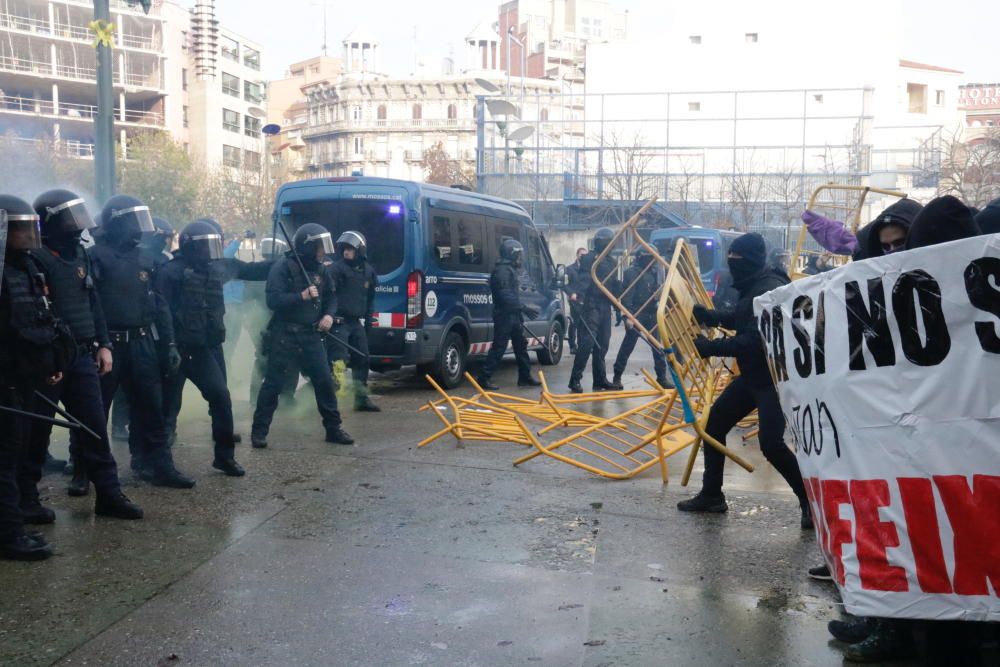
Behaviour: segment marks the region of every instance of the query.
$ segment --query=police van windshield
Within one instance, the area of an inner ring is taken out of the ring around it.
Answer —
[[[329,200],[291,202],[283,205],[281,211],[283,219],[289,227],[289,233],[294,234],[293,229],[307,223],[317,223],[330,230],[335,241],[345,231],[351,230],[360,232],[367,239],[368,259],[380,276],[391,273],[402,265],[404,254],[405,211],[402,202],[390,200],[363,200],[347,199]]]

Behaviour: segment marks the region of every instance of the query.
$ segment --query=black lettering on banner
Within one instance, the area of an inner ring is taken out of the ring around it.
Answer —
[[[815,406],[811,404],[792,406],[792,419],[786,419],[797,447],[801,449],[806,455],[821,455],[825,444],[825,433],[828,428],[831,432],[837,458],[841,456],[839,434],[832,415],[826,403],[817,398]]]
[[[880,276],[868,280],[867,289],[870,308],[866,304],[857,281],[848,281],[845,285],[845,301],[847,310],[849,349],[849,369],[854,370],[867,370],[861,344],[866,343],[878,367],[895,365],[895,352],[885,305],[886,301],[885,291]]]
[[[780,306],[774,306],[772,313],[772,324],[771,328],[772,342],[772,348],[774,359],[774,371],[776,382],[783,382],[789,379],[787,368],[784,341],[783,316]]]
[[[768,367],[773,381],[777,384],[778,380],[776,374],[772,350],[771,337],[771,321],[770,312],[765,308],[761,313],[758,324],[759,331],[761,335],[766,358],[767,358]]]
[[[793,335],[798,345],[792,355],[795,368],[800,378],[808,378],[812,372],[812,346],[809,334],[801,323],[803,319],[810,321],[813,317],[813,306],[812,299],[806,295],[802,295],[793,300],[791,323]]]
[[[818,298],[818,306],[816,314],[814,338],[815,338],[815,368],[817,376],[825,373],[825,292],[820,291]]]
[[[824,425],[823,415],[826,414],[833,437],[836,455],[839,459],[841,455],[839,437],[835,423],[827,405],[823,402],[817,401],[818,408],[817,413],[820,432],[820,448],[822,448],[823,441]]]
[[[925,271],[918,269],[905,272],[898,278],[893,288],[892,297],[894,313],[900,332],[903,354],[911,362],[919,366],[934,366],[940,364],[948,355],[951,344],[950,337],[941,304],[941,289],[936,280]],[[922,321],[926,337],[926,343],[922,341],[918,327],[918,317]]]
[[[993,257],[984,257],[971,261],[964,273],[966,291],[971,304],[976,308],[1000,318],[1000,292],[993,284],[1000,284],[1000,259]],[[995,322],[982,322],[976,321],[975,330],[981,346],[984,351],[992,353],[1000,353],[1000,336],[998,336]]]

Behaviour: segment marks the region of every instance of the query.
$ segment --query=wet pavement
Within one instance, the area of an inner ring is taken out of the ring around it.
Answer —
[[[279,413],[266,451],[242,446],[237,454],[249,475],[233,480],[212,471],[205,404],[189,390],[176,455],[179,467],[199,480],[194,491],[153,489],[123,472],[127,493],[147,510],[144,522],[123,522],[93,518],[90,499],[68,498],[63,491],[67,478],[49,474],[42,483],[58,522],[42,530],[56,546],[57,556],[41,564],[0,563],[0,664],[41,665],[840,665],[841,653],[828,639],[825,623],[839,614],[833,587],[806,579],[804,569],[819,562],[813,534],[801,532],[795,497],[762,458],[754,442],[740,449],[759,467],[751,476],[734,465],[727,466],[728,515],[693,516],[677,512],[675,503],[697,490],[678,483],[686,452],[671,460],[671,483],[664,488],[655,469],[633,481],[607,482],[553,461],[536,459],[515,470],[510,462],[525,451],[520,445],[472,443],[462,450],[445,438],[419,451],[415,443],[440,427],[433,415],[415,411],[433,395],[408,372],[376,376],[381,415],[345,413],[345,426],[359,441],[353,448],[325,444],[310,395],[301,392],[295,406]],[[238,428],[249,441],[249,408],[245,390],[235,392]],[[570,362],[545,370],[554,388],[566,386]],[[516,372],[510,360],[495,379],[513,388]],[[648,351],[637,349],[629,371],[649,362]],[[119,464],[127,470],[127,447],[116,442]],[[642,380],[630,372],[627,384],[638,388]]]

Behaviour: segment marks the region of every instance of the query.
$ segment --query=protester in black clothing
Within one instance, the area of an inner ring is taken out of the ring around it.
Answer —
[[[623,389],[622,376],[636,344],[642,336],[635,323],[640,323],[647,331],[657,332],[657,320],[656,316],[657,304],[653,297],[659,289],[662,281],[653,262],[653,257],[649,250],[641,245],[633,254],[634,260],[623,276],[622,286],[629,291],[621,297],[623,306],[630,313],[638,313],[637,321],[625,316],[626,333],[618,352],[613,368],[614,376],[611,383],[614,389],[619,390]],[[649,344],[652,352],[656,379],[661,387],[670,387],[674,384],[668,380],[665,355],[661,348]]]
[[[1000,197],[992,201],[979,212],[975,216],[975,221],[980,228],[982,234],[989,234],[1000,233]]]
[[[592,278],[592,269],[597,258],[614,238],[614,232],[608,228],[601,228],[594,234],[592,251],[581,258],[576,280],[571,287],[571,302],[577,327],[577,351],[572,368],[569,386],[571,393],[582,393],[581,379],[588,360],[592,359],[593,391],[601,391],[613,388],[606,375],[605,357],[610,342],[612,305],[604,293]],[[619,284],[614,274],[617,269],[615,260],[609,255],[597,266],[596,275],[613,293],[619,292]]]
[[[506,351],[509,342],[512,346],[518,368],[518,386],[537,386],[541,383],[531,375],[531,364],[524,335],[524,314],[532,319],[538,315],[537,309],[520,303],[520,285],[518,270],[523,261],[523,245],[515,239],[504,239],[499,250],[500,258],[489,279],[492,297],[494,337],[487,358],[480,370],[477,381],[483,388],[491,390],[500,389],[490,380]]]
[[[97,437],[82,431],[71,433],[70,446],[75,482],[69,487],[73,495],[86,495],[92,482],[96,490],[95,514],[125,519],[142,519],[142,510],[123,495],[107,432],[107,419],[101,396],[100,377],[112,371],[112,346],[92,272],[90,260],[80,241],[83,231],[93,228],[93,222],[81,198],[68,190],[52,190],[40,195],[33,204],[39,217],[44,248],[32,252],[45,271],[53,311],[71,330],[79,349],[76,361],[65,371],[63,381],[41,390],[53,402],[59,401]],[[30,442],[20,462],[19,485],[25,522],[52,523],[55,517],[53,511],[40,504],[37,490],[52,429],[51,425],[38,422],[32,425]],[[43,415],[51,418],[56,412],[47,404],[39,404],[36,410]]]
[[[223,284],[229,279],[264,280],[271,263],[245,263],[235,259],[222,260],[222,237],[214,226],[205,221],[196,221],[186,226],[180,236],[180,247],[174,258],[157,272],[155,290],[164,297],[172,313],[176,342],[182,359],[179,373],[171,377],[166,388],[166,419],[171,433],[175,430],[185,380],[190,379],[197,387],[209,405],[214,446],[214,467],[229,476],[243,476],[246,472],[235,460],[235,438],[231,397],[227,386],[225,366],[221,345],[225,338]]]
[[[74,362],[76,343],[68,329],[57,320],[51,310],[45,295],[46,284],[42,268],[30,255],[29,251],[41,249],[39,219],[31,205],[15,197],[2,195],[0,199],[0,263],[3,267],[0,295],[0,407],[30,412],[34,409],[34,390],[46,383],[53,385],[61,381],[63,372]],[[25,561],[44,560],[53,554],[52,549],[41,534],[25,532],[18,486],[18,458],[30,432],[31,420],[0,410],[0,558]]]
[[[564,289],[567,299],[571,297],[571,289],[578,279],[579,270],[581,258],[588,253],[585,248],[578,248],[576,252],[576,257],[574,262],[567,267],[566,272],[566,288]],[[574,318],[574,304],[570,301],[567,305],[569,320],[568,331],[567,336],[570,354],[575,356],[577,347],[577,327]]]
[[[338,303],[330,273],[323,264],[324,257],[335,249],[330,233],[321,225],[310,223],[300,226],[293,239],[293,250],[274,264],[267,281],[267,305],[274,313],[269,327],[270,345],[267,354],[267,369],[253,418],[252,443],[255,448],[267,447],[267,437],[280,395],[285,386],[288,364],[294,363],[313,385],[317,407],[326,431],[326,442],[349,445],[355,441],[343,430],[326,350],[323,343],[323,335],[330,331],[337,319]]]
[[[766,359],[753,310],[753,299],[789,282],[788,276],[766,266],[766,243],[759,234],[751,233],[737,238],[730,246],[728,257],[729,268],[740,296],[735,309],[727,312],[710,310],[699,305],[695,307],[694,315],[701,324],[735,331],[735,335],[709,340],[702,336],[696,339],[696,347],[701,357],[735,357],[741,371],[719,396],[711,408],[706,428],[707,434],[725,446],[728,433],[756,408],[759,415],[759,440],[762,454],[776,468],[792,489],[800,503],[802,529],[811,529],[813,525],[802,478],[794,455],[784,442],[785,421]],[[707,444],[704,448],[705,467],[702,490],[693,498],[679,503],[678,508],[683,511],[706,512],[725,512],[728,508],[722,489],[725,455]]]
[[[910,199],[901,199],[888,207],[869,224],[859,230],[856,235],[858,242],[857,248],[853,256],[853,260],[857,261],[873,257],[878,257],[904,249],[907,231],[922,207],[918,202]]]
[[[368,390],[369,365],[367,331],[373,316],[375,288],[378,284],[377,274],[366,258],[366,241],[363,235],[355,231],[346,231],[340,236],[335,244],[338,256],[329,266],[328,270],[336,297],[337,309],[335,315],[343,322],[336,325],[328,342],[332,347],[331,363],[337,359],[349,359],[352,372],[352,383],[355,411],[380,412],[380,408],[371,401]],[[336,342],[343,341],[346,345]]]
[[[144,479],[156,485],[177,488],[191,488],[196,483],[176,469],[171,454],[165,417],[161,365],[156,343],[166,346],[169,369],[173,374],[179,369],[181,358],[175,342],[172,318],[166,302],[153,291],[155,264],[138,246],[143,233],[153,233],[155,229],[149,208],[136,198],[118,194],[107,201],[102,212],[104,242],[89,250],[95,280],[116,354],[116,362],[111,371],[101,378],[101,388],[106,413],[110,412],[112,400],[119,388],[124,389],[130,409],[132,467]]]

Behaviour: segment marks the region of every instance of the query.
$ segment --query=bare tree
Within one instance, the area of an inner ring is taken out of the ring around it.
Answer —
[[[668,200],[679,203],[681,210],[681,217],[688,222],[691,212],[691,204],[701,198],[704,187],[704,178],[700,169],[694,169],[690,159],[691,155],[683,155],[680,160],[680,172],[673,172],[668,175]],[[698,156],[703,162],[704,156]]]
[[[605,141],[604,159],[602,163],[604,198],[616,202],[611,209],[612,216],[617,225],[625,222],[647,200],[660,193],[660,178],[650,172],[654,155],[645,148],[648,144],[642,136],[637,134],[628,139],[622,132],[612,131]]]
[[[952,194],[968,205],[980,208],[1000,196],[1000,128],[986,128],[985,132],[979,133],[968,141],[963,141],[959,131],[942,141],[941,173],[938,188],[938,195]]]
[[[784,222],[786,227],[786,245],[791,242],[793,222],[798,218],[799,212],[804,203],[806,194],[803,190],[803,181],[800,169],[786,164],[768,176],[768,189],[769,199],[778,206],[781,218]]]
[[[754,149],[738,152],[734,158],[733,170],[729,180],[728,186],[730,198],[733,207],[740,216],[740,226],[743,231],[748,230],[762,208],[767,196],[767,183],[765,178],[759,171]]]
[[[432,184],[445,186],[462,185],[474,189],[476,181],[474,165],[457,157],[451,156],[446,150],[442,142],[439,141],[423,152],[423,166],[425,174],[425,181]]]

